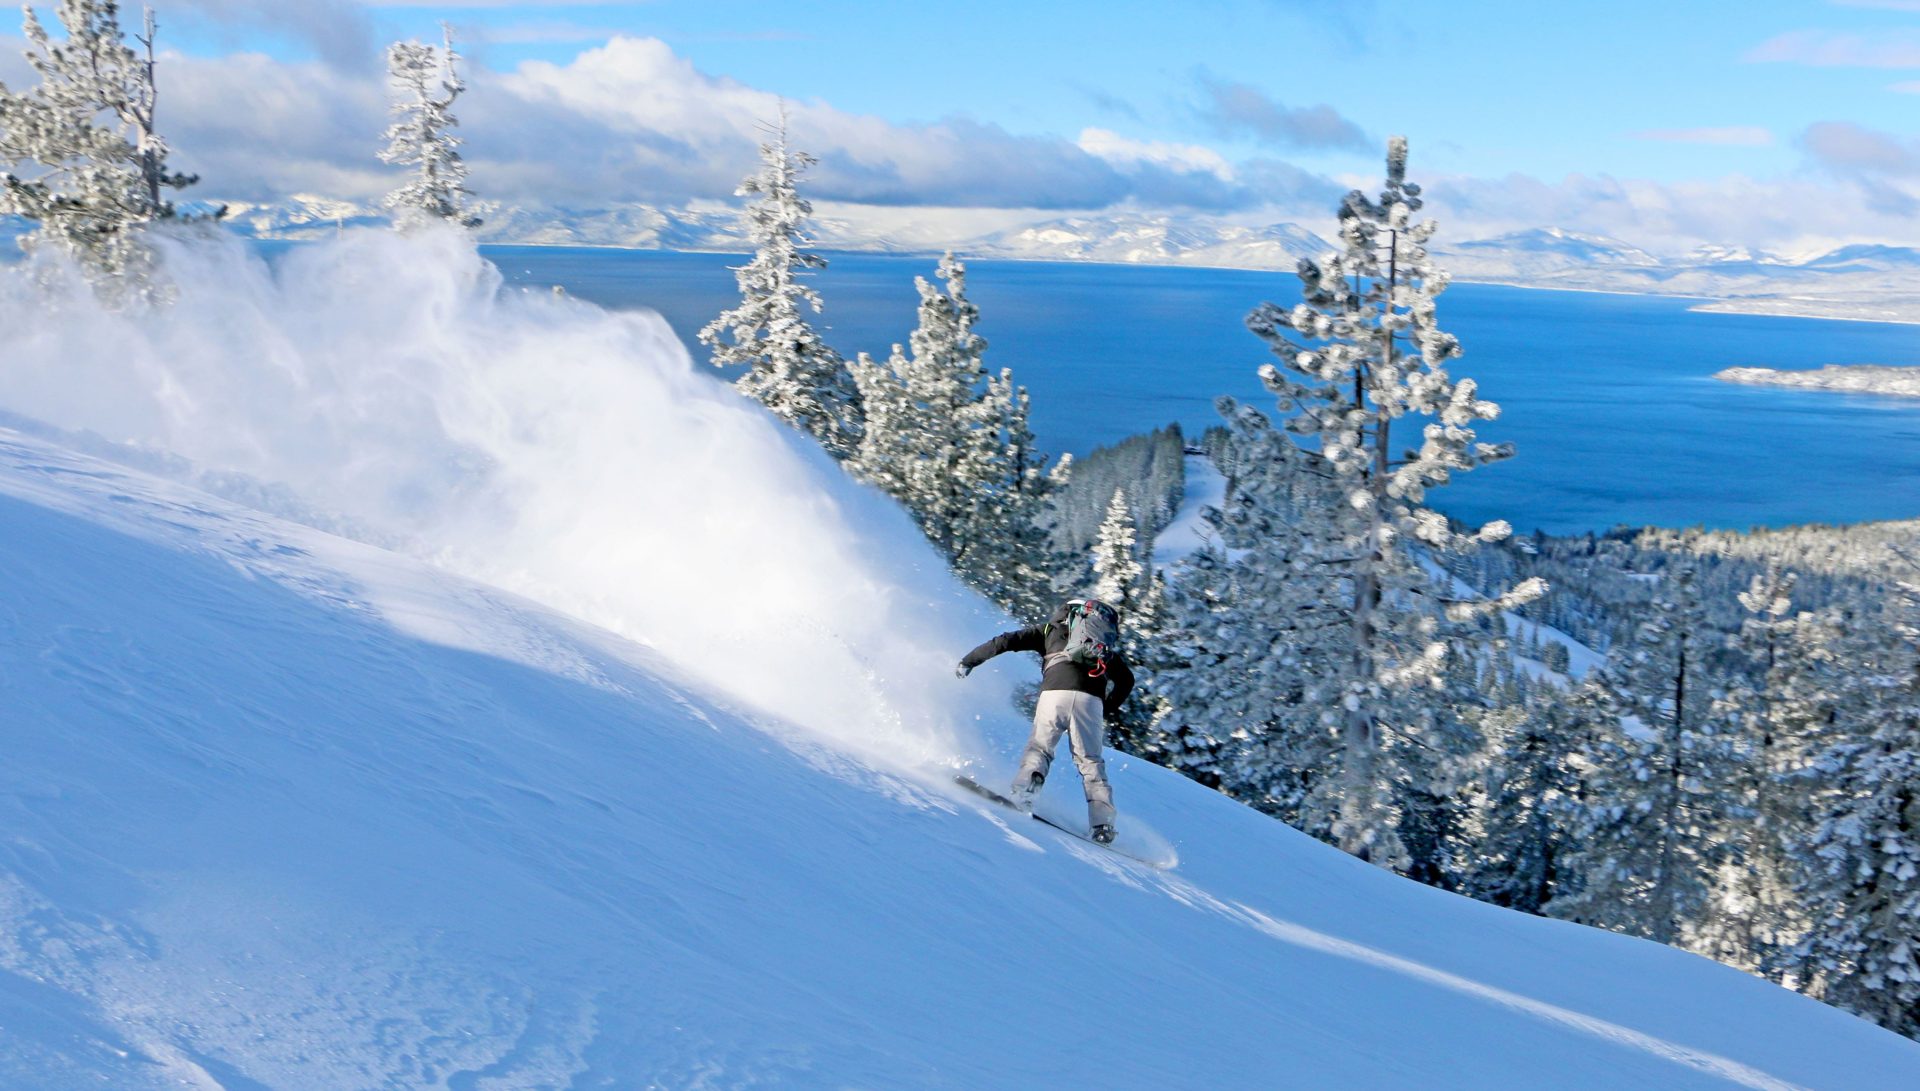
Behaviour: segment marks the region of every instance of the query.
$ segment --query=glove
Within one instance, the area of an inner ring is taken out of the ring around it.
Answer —
[[[956,678],[964,678],[969,675],[973,667],[963,662],[956,665],[954,673]]]

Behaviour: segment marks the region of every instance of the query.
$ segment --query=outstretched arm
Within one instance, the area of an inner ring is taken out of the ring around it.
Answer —
[[[1037,653],[1042,651],[1043,628],[1039,626],[1033,626],[1001,634],[983,643],[965,655],[959,662],[963,673],[968,672],[995,656],[1012,651],[1032,651]]]

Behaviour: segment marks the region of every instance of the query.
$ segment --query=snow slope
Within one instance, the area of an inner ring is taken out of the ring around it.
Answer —
[[[1181,502],[1169,523],[1156,537],[1153,544],[1153,557],[1157,566],[1164,569],[1204,548],[1213,536],[1204,516],[1206,508],[1219,508],[1225,501],[1226,480],[1210,459],[1203,455],[1188,454],[1184,457],[1185,485]]]
[[[268,515],[301,507],[270,480],[350,506],[370,467],[315,477],[334,456],[321,434],[360,435],[346,406],[328,409],[334,429],[247,434],[320,452],[307,461],[203,440],[193,462],[119,444],[144,418],[87,433],[0,429],[0,1078],[3,1087],[1252,1087],[1910,1087],[1920,1046],[1729,969],[1647,943],[1484,906],[1391,877],[1169,773],[1122,757],[1112,762],[1125,839],[1177,848],[1178,867],[1156,871],[985,805],[946,784],[937,759],[1000,776],[1025,732],[1006,700],[1031,663],[999,662],[963,683],[935,668],[1000,621],[899,536],[906,521],[772,430],[718,384],[674,386],[672,354],[630,366],[660,372],[662,406],[617,406],[593,376],[542,368],[598,392],[567,412],[652,413],[650,427],[726,436],[731,452],[601,468],[623,494],[678,474],[700,486],[651,493],[645,520],[615,524],[650,559],[595,597],[568,567],[623,546],[573,505],[605,505],[604,482],[555,454],[597,427],[505,430],[549,452],[538,459],[496,445],[460,464],[460,517],[382,525],[385,491],[334,521],[385,548]],[[663,625],[645,606],[713,579],[694,552],[664,555],[653,525],[707,550],[738,531],[783,533],[740,578],[759,592],[863,560],[867,583],[769,602],[774,635],[741,634],[744,656],[715,661],[718,636],[693,618]],[[514,332],[537,328],[576,354],[644,332],[591,314],[429,293],[419,306],[491,324],[464,346],[474,398],[515,358]],[[232,380],[205,356],[184,365],[133,352],[125,388],[167,371],[162,406],[203,399]],[[83,406],[14,378],[0,393],[16,412],[29,395],[67,430],[123,394],[104,386]],[[361,268],[300,285],[363,311],[394,284]],[[870,635],[845,615],[898,600],[918,610],[921,627]],[[424,439],[383,449],[392,485],[447,453]],[[558,466],[541,505],[497,484],[514,468]],[[756,669],[779,647],[819,678],[768,666],[797,699],[784,707]],[[281,345],[276,368],[348,364],[314,345]],[[449,528],[506,551],[483,580]],[[845,689],[864,676],[885,684],[842,707],[807,689]],[[1045,806],[1076,815],[1072,776],[1062,764]],[[576,552],[548,552],[522,537],[543,526]],[[66,336],[21,312],[8,315],[37,338]],[[412,382],[431,390],[432,360],[410,356]],[[422,253],[418,265],[465,269],[457,255]],[[873,718],[831,722],[835,707],[876,710]],[[445,404],[439,423],[458,432],[465,410]],[[21,372],[46,348],[19,339]],[[228,404],[230,434],[255,406]],[[762,481],[808,500],[783,507]]]

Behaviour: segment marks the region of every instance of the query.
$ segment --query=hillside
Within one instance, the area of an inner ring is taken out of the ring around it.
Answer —
[[[1115,775],[1130,837],[1166,836],[1180,851],[1177,870],[1160,873],[970,803],[929,776],[851,758],[692,682],[647,651],[516,597],[7,433],[0,441],[0,559],[25,579],[11,588],[0,670],[8,680],[4,970],[0,1072],[8,1086],[416,1086],[689,1085],[1158,1086],[1195,1081],[1236,1086],[1901,1087],[1920,1048],[1820,1005],[1689,955],[1484,906],[1390,877],[1165,772],[1122,759]],[[1019,728],[1003,716],[986,725],[996,766]],[[1075,815],[1071,792],[1055,791],[1048,808]]]
[[[0,430],[0,809],[0,1087],[1237,1087],[1892,1088],[1910,1085],[1920,1045],[1690,954],[1442,894],[1362,864],[1199,786],[1125,757],[1112,762],[1124,843],[1178,856],[1158,871],[990,808],[946,784],[953,766],[1000,777],[1025,733],[1010,696],[1032,664],[1003,661],[963,682],[946,673],[956,653],[1007,621],[958,588],[902,516],[690,366],[659,320],[506,291],[469,252],[447,242],[350,235],[272,276],[235,255],[174,255],[184,294],[164,319],[5,311],[27,333],[0,386],[0,403],[54,422]],[[1081,811],[1064,762],[1042,806],[1068,820]],[[290,404],[269,376],[294,377],[306,400]]]

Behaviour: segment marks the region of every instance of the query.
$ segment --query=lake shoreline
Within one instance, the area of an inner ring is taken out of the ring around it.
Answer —
[[[1861,300],[1755,296],[1736,297],[1528,283],[1505,278],[1453,277],[1452,284],[1511,288],[1520,290],[1668,300],[1693,303],[1688,309],[1700,313],[1897,325],[1920,325],[1920,298],[1888,315],[1843,314],[1840,308],[1882,303],[1885,299]],[[1294,277],[1294,269],[1269,266],[1221,265],[1198,262],[1131,262],[1090,259],[955,253],[961,260],[1018,263],[1026,265],[1126,269],[1194,270]],[[747,259],[751,255],[742,251],[619,246],[598,244],[491,242],[482,245],[482,250],[604,251],[629,254],[674,254]],[[821,247],[814,251],[829,260],[839,257],[918,259],[937,262],[942,252],[933,250],[852,250]]]

